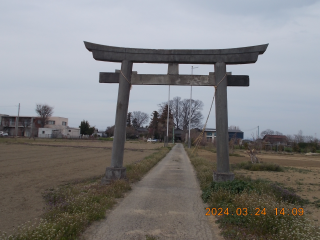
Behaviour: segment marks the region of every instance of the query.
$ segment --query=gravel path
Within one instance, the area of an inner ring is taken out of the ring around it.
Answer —
[[[146,239],[146,235],[156,237],[151,239],[216,239],[213,232],[208,219],[205,215],[205,206],[200,197],[201,192],[193,168],[187,155],[182,145],[177,143],[162,161],[157,165],[138,183],[133,188],[133,189],[110,214],[93,229],[90,230],[90,234],[87,233],[83,236],[89,239]]]

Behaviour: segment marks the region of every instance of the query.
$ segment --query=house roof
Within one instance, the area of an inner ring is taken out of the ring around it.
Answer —
[[[229,134],[230,132],[232,133],[239,132],[243,132],[241,130],[233,129],[228,129]],[[208,132],[210,131],[211,132],[216,132],[216,129],[214,128],[205,128],[206,129],[203,131]]]
[[[148,132],[148,130],[149,129],[145,128],[141,127],[143,128],[137,128],[136,131],[141,132]]]
[[[229,134],[231,132],[235,132],[233,133],[238,132],[244,132],[238,129],[228,129]]]
[[[282,135],[265,135],[263,138],[264,141],[269,142],[281,142],[288,141],[286,136]]]
[[[40,118],[37,116],[27,116],[19,115],[19,118]],[[18,117],[18,115],[3,115],[5,116],[1,116],[4,117]]]
[[[27,116],[19,115],[19,118],[40,118],[40,116]],[[18,117],[18,115],[1,115],[0,113],[0,116],[5,117]],[[51,118],[63,118],[67,119],[69,118],[56,116],[51,116],[50,118],[49,116],[49,120]]]

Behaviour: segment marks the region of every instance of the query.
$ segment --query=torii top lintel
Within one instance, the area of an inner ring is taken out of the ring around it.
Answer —
[[[128,48],[117,47],[84,42],[86,48],[93,54],[93,58],[98,61],[121,62],[124,60],[128,60],[135,63],[165,63],[198,64],[214,64],[218,62],[223,62],[227,64],[245,64],[254,63],[258,60],[258,55],[262,54],[266,51],[268,44],[253,46],[239,48],[221,49],[205,49],[201,50],[193,49],[150,49]]]

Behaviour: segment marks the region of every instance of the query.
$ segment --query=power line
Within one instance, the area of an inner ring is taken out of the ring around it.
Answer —
[[[0,106],[1,107],[18,107],[18,105],[7,105],[5,106]]]
[[[248,131],[250,131],[258,128],[260,126],[256,126],[258,127],[255,127],[251,129],[247,130],[243,130],[243,132]]]

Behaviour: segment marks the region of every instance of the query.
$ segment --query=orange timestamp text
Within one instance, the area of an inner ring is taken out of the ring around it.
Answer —
[[[266,208],[256,208],[251,212],[248,211],[248,208],[236,208],[236,210],[229,210],[229,208],[206,208],[206,216],[210,216],[211,215],[216,216],[231,215],[244,216],[251,215],[258,216],[265,215],[268,213],[267,212]],[[285,215],[302,216],[304,213],[303,208],[294,208],[290,209],[280,208],[276,208],[272,210],[275,215]]]

